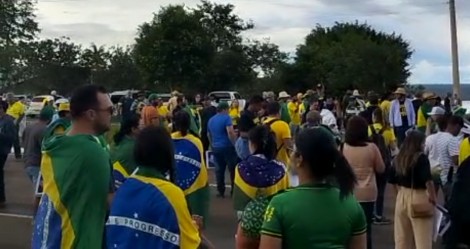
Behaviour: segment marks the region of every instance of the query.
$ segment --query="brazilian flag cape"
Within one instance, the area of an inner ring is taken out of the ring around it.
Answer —
[[[71,121],[69,119],[65,118],[60,118],[48,125],[48,126],[44,135],[44,136],[43,140],[46,141],[52,137],[56,135],[61,135],[65,134],[66,130],[68,130],[69,129],[71,125]]]
[[[110,215],[106,224],[106,243],[109,248],[132,249],[146,248],[161,249],[198,249],[201,241],[198,230],[191,218],[184,195],[183,191],[177,186],[165,179],[164,175],[153,168],[140,166],[136,174],[130,177],[124,182],[116,193],[111,208]]]
[[[197,118],[193,111],[190,107],[186,105],[183,109],[185,111],[189,114],[190,118],[190,130],[195,134],[200,134],[199,127],[197,120]]]
[[[134,151],[135,139],[131,138],[132,137],[125,136],[121,142],[114,147],[111,153],[111,158],[112,160],[113,170],[114,186],[117,190],[125,180],[134,172],[137,167],[137,165],[134,159]]]
[[[287,103],[281,103],[281,120],[287,123],[288,124],[290,124],[291,120],[290,114],[289,113]]]
[[[429,117],[428,112],[429,114],[432,110],[432,106],[426,103],[423,103],[418,110],[417,119],[417,126],[418,130],[424,133],[426,131],[427,121],[427,120]]]
[[[234,189],[233,196],[233,203],[235,211],[243,211],[248,203],[252,200],[255,199],[258,193],[262,192],[264,196],[271,196],[289,187],[289,179],[285,165],[278,161],[274,160],[270,161],[260,155],[252,155],[245,160],[239,163],[235,171]]]
[[[78,249],[103,248],[103,236],[107,207],[107,200],[111,175],[111,168],[109,155],[97,141],[96,137],[91,135],[75,135],[73,136],[56,136],[44,143],[41,164],[41,173],[43,180],[43,195],[36,215],[32,243],[32,249],[46,248],[51,249],[60,249],[69,248]]]
[[[190,133],[182,137],[180,132],[176,132],[172,134],[175,151],[176,171],[176,185],[182,189],[186,197],[191,214],[202,216],[205,222],[208,219],[209,201],[210,192],[208,182],[208,174],[204,158],[203,147],[201,140]]]

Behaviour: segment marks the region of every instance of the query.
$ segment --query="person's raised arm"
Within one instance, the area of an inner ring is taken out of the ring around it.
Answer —
[[[349,249],[365,249],[367,248],[367,244],[366,233],[363,233],[363,234],[355,236],[352,237],[349,243]]]

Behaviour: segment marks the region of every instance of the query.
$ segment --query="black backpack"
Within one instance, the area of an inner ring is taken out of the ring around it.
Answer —
[[[378,134],[372,124],[370,127],[372,133],[371,138],[370,136],[372,142],[377,146],[380,152],[385,165],[385,167],[387,167],[391,166],[391,155],[389,147],[386,145],[385,140],[383,136],[385,130],[383,127]]]
[[[271,125],[275,123],[275,122],[282,121],[281,119],[271,119],[273,120],[268,121],[270,122],[264,123],[264,126],[268,128],[271,134],[276,138],[276,136],[275,132],[271,129]],[[283,143],[277,148],[276,153],[276,154],[284,147],[284,143]]]

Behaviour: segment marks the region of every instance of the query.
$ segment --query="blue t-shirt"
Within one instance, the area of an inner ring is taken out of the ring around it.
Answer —
[[[227,129],[226,128],[230,126],[232,126],[232,121],[231,117],[227,114],[219,114],[221,113],[217,114],[209,120],[208,127],[208,132],[210,133],[211,139],[212,145],[211,143],[212,148],[223,148],[233,146],[233,145],[228,135]]]

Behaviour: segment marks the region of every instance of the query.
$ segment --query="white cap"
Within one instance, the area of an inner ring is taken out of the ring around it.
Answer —
[[[57,92],[54,90],[52,90],[51,93],[51,95],[57,95]]]
[[[360,96],[360,94],[358,90],[356,90],[358,89],[354,90],[352,96]]]
[[[279,93],[279,99],[286,98],[290,98],[290,95],[285,91],[283,91]]]
[[[464,126],[461,130],[461,132],[467,135],[470,135],[470,125],[466,123],[464,123]]]
[[[435,106],[437,107],[433,107],[431,112],[427,114],[430,115],[445,115],[445,110],[441,107]]]

